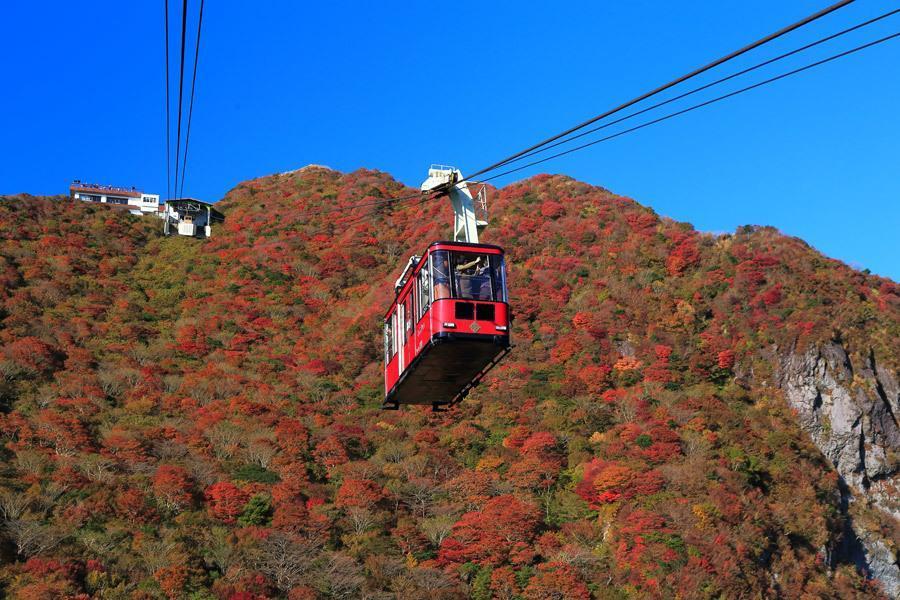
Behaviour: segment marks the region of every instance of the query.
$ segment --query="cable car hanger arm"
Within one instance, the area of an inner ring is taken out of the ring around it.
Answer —
[[[450,199],[454,213],[454,224],[452,240],[471,243],[479,244],[479,232],[487,226],[486,218],[479,219],[476,215],[476,202],[469,189],[466,181],[459,170],[454,167],[439,165],[432,165],[428,172],[428,177],[421,187],[422,191],[434,193],[437,197],[447,195]],[[479,198],[482,203],[481,194]]]

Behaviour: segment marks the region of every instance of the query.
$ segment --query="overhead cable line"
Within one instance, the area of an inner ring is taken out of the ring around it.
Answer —
[[[648,107],[582,132],[575,135],[529,152],[507,162],[506,165],[518,162],[532,156],[538,155],[551,149],[570,142],[661,107],[741,76],[842,36],[877,22],[900,12],[900,8],[898,8],[800,47],[742,70]]]
[[[478,181],[484,183],[589,147],[651,126],[764,86],[856,53],[899,37],[900,31],[792,70],[745,87],[646,122],[604,137],[500,173]],[[897,13],[899,9],[890,12],[807,45],[713,83],[654,106],[634,113],[580,135],[569,138],[554,146],[571,141],[590,133],[633,117],[716,84],[722,81],[733,78],[809,48]],[[412,197],[383,199],[376,203],[382,203],[396,200],[398,205]],[[423,202],[433,199],[436,196],[425,196]],[[514,160],[516,162],[526,157],[524,155]],[[530,155],[538,154],[544,150],[539,150]],[[375,214],[373,210],[367,214]]]
[[[710,105],[746,92],[828,63],[893,39],[900,37],[900,31],[851,49],[751,85],[664,116],[599,139],[575,147],[503,172],[481,180],[482,182],[486,182],[583,149],[659,123]]]
[[[180,197],[183,197],[183,191],[188,154],[191,129],[195,87],[196,81],[203,16],[204,0],[201,0],[199,12],[195,53],[191,86],[188,117],[185,141],[184,158],[182,164],[180,191],[176,191]]]
[[[377,204],[384,204],[384,201],[391,201],[390,207],[403,205],[404,208],[421,205],[435,199],[435,196],[427,192],[393,198],[383,199]],[[354,225],[365,220],[370,217],[376,215],[379,211],[379,207],[374,203],[368,203],[364,206],[368,209],[357,215],[347,215],[352,219],[348,221],[340,221],[342,226]],[[392,213],[385,215],[388,219],[397,216]]]
[[[345,211],[354,209],[381,205],[395,203],[418,198],[428,194],[428,192],[420,192],[406,196],[382,198],[371,201],[362,202],[354,204],[341,206],[333,206],[313,211],[304,212],[304,216],[313,216],[326,213]]]
[[[527,158],[671,103],[789,57],[898,13],[900,9],[896,9],[771,59],[765,61],[646,108],[565,139],[561,138],[711,69],[782,36],[853,2],[855,0],[845,0],[834,4],[803,19],[670,82],[570,129],[466,177],[459,182],[470,181],[479,175]],[[652,125],[745,92],[847,55],[887,40],[894,36],[888,37],[853,49],[770,79],[640,125],[525,165],[481,180],[482,183],[547,161]],[[331,212],[391,203],[401,204],[418,197],[422,198],[418,205],[441,196],[427,193],[401,197],[380,199],[376,201],[340,207],[333,207],[308,213],[309,216]],[[363,217],[374,215],[378,208],[368,211]],[[360,220],[356,218],[350,225]]]
[[[176,148],[175,183],[174,190],[178,194],[179,170],[180,149],[181,135],[182,112],[183,96],[184,66],[187,11],[187,0],[183,0],[181,40],[180,75],[178,101],[178,114],[177,125]]]
[[[603,142],[611,140],[719,102],[837,60],[894,39],[900,37],[900,31],[850,49],[745,87],[646,122],[604,137],[500,173],[478,181],[484,183],[575,152]],[[439,196],[418,194],[404,197],[381,199],[374,202],[346,207],[334,207],[309,214],[315,214],[350,208],[371,206],[388,202],[393,202],[398,205],[403,204],[419,196],[422,198],[416,205],[420,205]],[[363,214],[341,224],[344,226],[353,225],[376,213],[378,208],[373,208]],[[849,29],[853,30],[896,13],[899,9]],[[836,34],[808,45],[815,45],[841,34]],[[616,122],[632,117],[641,113],[635,113]],[[804,47],[787,54],[794,54],[807,47]],[[574,137],[564,141],[572,141]],[[761,64],[749,70],[758,68]]]
[[[586,121],[544,140],[491,165],[471,174],[467,179],[471,179],[483,174],[497,169],[522,156],[590,125],[705,72],[793,31],[850,4],[856,0],[842,0],[781,29],[673,80],[639,96],[602,113]]]
[[[378,213],[377,208],[370,208],[362,214],[354,216],[349,220],[340,222],[340,225],[345,228],[356,225],[365,221]],[[416,206],[421,206],[435,198],[427,195],[423,197],[409,197],[397,199],[397,205],[403,204],[402,208],[408,208]],[[394,218],[398,215],[392,214],[385,218]],[[412,201],[417,200],[416,203]]]
[[[169,16],[168,0],[165,0],[164,4],[165,16],[165,51],[166,93],[166,164],[167,186],[167,200],[171,199],[171,177],[170,170],[171,166],[170,153],[170,99],[169,92],[170,88],[169,75]]]

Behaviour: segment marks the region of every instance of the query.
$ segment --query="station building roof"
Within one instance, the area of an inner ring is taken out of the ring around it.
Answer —
[[[225,215],[211,204],[194,198],[179,198],[168,200],[164,203],[180,214],[205,212],[208,210],[213,220],[221,222],[225,220]]]

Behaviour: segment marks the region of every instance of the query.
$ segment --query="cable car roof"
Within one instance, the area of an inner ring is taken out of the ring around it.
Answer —
[[[475,248],[493,251],[500,253],[504,252],[503,248],[499,246],[491,244],[462,242],[458,241],[434,241],[426,249],[426,253],[433,249],[442,249],[446,246],[450,249],[457,247],[464,248]]]
[[[180,198],[168,200],[164,204],[171,206],[174,211],[181,213],[196,213],[210,211],[213,217],[218,220],[224,221],[225,215],[214,207],[211,203],[204,202],[193,198]]]

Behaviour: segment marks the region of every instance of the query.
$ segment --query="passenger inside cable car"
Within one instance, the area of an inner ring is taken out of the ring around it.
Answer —
[[[457,288],[455,292],[455,297],[460,298],[478,300],[494,300],[491,283],[490,259],[488,254],[481,254],[454,252],[454,271]]]
[[[432,268],[434,283],[434,299],[437,300],[450,297],[450,277],[449,252],[445,250],[439,250],[432,253]],[[426,267],[423,271],[427,276],[428,271]]]

